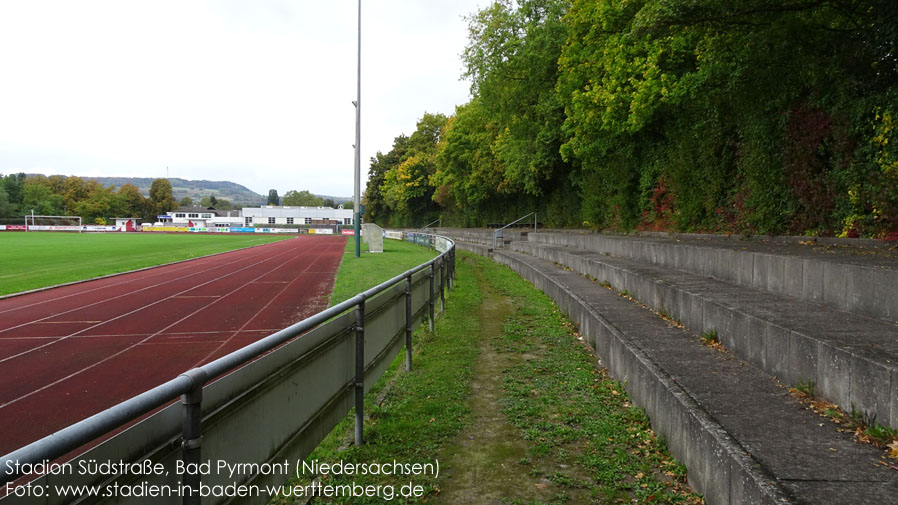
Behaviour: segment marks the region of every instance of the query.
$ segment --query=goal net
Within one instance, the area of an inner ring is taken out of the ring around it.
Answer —
[[[25,215],[25,223],[28,231],[76,231],[80,232],[82,229],[82,220],[80,216],[58,216],[36,215]]]

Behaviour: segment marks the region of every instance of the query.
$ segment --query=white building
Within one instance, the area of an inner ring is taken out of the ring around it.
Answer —
[[[243,220],[240,216],[240,211],[219,211],[213,208],[199,207],[181,207],[173,211],[168,212],[167,215],[171,217],[170,225],[177,227],[206,228],[215,228],[238,227],[243,226]]]
[[[273,225],[338,225],[349,226],[353,225],[353,209],[336,209],[328,207],[282,206],[263,206],[261,207],[246,207],[241,210],[242,220],[242,226],[249,227],[261,227]]]

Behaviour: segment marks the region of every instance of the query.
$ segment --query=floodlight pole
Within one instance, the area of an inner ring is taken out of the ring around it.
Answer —
[[[360,77],[361,71],[361,0],[358,0],[358,38],[357,81],[357,97],[354,103],[356,110],[355,160],[354,181],[354,211],[353,215],[355,247],[355,257],[360,258],[360,223],[361,219],[360,210],[360,114],[361,79]]]

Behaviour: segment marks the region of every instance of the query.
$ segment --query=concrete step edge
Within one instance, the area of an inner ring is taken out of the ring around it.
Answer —
[[[672,452],[688,467],[690,484],[705,496],[709,504],[766,503],[818,503],[822,494],[831,503],[879,503],[898,492],[898,477],[891,471],[880,468],[875,480],[867,470],[859,470],[865,480],[869,474],[871,482],[847,483],[841,481],[844,461],[840,459],[835,469],[824,464],[824,472],[837,475],[833,481],[808,481],[794,478],[794,472],[787,470],[780,481],[694,399],[692,394],[642,350],[641,343],[592,306],[591,302],[578,294],[578,289],[595,297],[592,283],[545,261],[508,251],[499,251],[494,254],[495,261],[509,266],[546,293],[580,325],[581,334],[593,335],[596,351],[614,377],[623,381],[634,402],[645,409],[655,429],[668,439]],[[624,312],[615,316],[615,308],[604,307],[610,315],[629,324],[636,312],[666,332],[683,333],[670,328],[655,316],[629,302],[623,302]],[[880,451],[845,440],[844,434],[838,434],[842,441],[841,450],[867,461],[876,460]],[[793,424],[773,440],[788,440],[808,427]],[[811,453],[827,452],[824,448],[810,442],[803,457],[806,462]],[[816,416],[799,408],[799,417],[815,422]],[[780,407],[763,403],[755,408],[778,411]],[[783,452],[777,447],[766,449],[768,455]],[[621,304],[621,299],[607,292],[603,295]],[[748,369],[732,364],[734,370],[743,371]],[[829,428],[832,437],[836,435],[834,428]],[[579,282],[579,288],[570,287]]]
[[[888,362],[883,354],[875,354],[863,349],[846,347],[818,338],[806,331],[786,326],[780,321],[772,321],[759,314],[667,282],[660,282],[644,272],[658,267],[648,266],[639,271],[610,264],[629,261],[621,258],[582,257],[570,248],[516,241],[511,249],[564,265],[578,273],[609,281],[617,290],[626,290],[654,310],[665,311],[699,334],[715,330],[726,349],[791,385],[812,380],[822,396],[848,410],[853,407],[876,416],[880,423],[898,429],[898,366]],[[769,298],[774,295],[756,291],[759,297]],[[891,325],[869,319],[875,325]],[[743,292],[751,288],[739,287]],[[764,334],[763,339],[752,338]]]
[[[528,242],[593,251],[681,270],[815,302],[823,303],[839,309],[896,323],[898,319],[898,263],[892,269],[881,266],[854,264],[837,259],[803,257],[787,254],[739,250],[731,245],[685,242],[655,241],[650,238],[592,234],[552,232],[538,232],[527,235]]]

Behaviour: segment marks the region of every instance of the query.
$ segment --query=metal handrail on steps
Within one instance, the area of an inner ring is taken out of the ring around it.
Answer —
[[[534,233],[537,229],[537,215],[535,211],[525,215],[506,225],[499,228],[494,231],[494,235],[493,248],[494,250],[498,248],[498,244],[503,243],[499,239],[503,239],[503,230],[527,218],[532,215],[534,219],[533,223]]]

